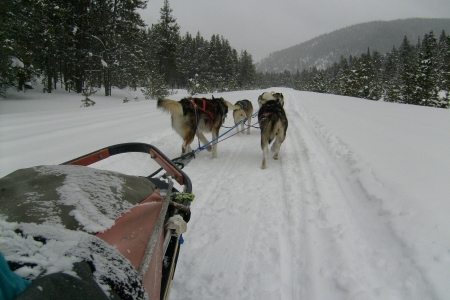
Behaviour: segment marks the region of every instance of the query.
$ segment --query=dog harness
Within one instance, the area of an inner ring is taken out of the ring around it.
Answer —
[[[199,109],[205,113],[211,118],[210,123],[211,126],[214,118],[214,114],[206,109],[206,101],[208,101],[207,99],[203,98],[196,98],[194,99],[190,99],[190,100],[194,107],[194,109]],[[202,100],[203,106],[203,107],[198,106],[195,100]],[[215,107],[215,104],[211,102],[209,103]]]
[[[265,119],[268,119],[270,116],[271,114],[272,116],[273,112],[269,112],[265,113],[261,114],[262,115],[258,117],[258,122],[260,122]]]
[[[240,106],[241,108],[241,109],[245,110],[247,108],[248,104],[246,101],[241,100],[236,103],[236,104]]]
[[[258,115],[258,122],[261,122],[261,120],[267,119],[274,113],[273,109],[272,111],[264,112],[260,115]],[[264,110],[271,107],[281,106],[281,105],[278,100],[273,100],[271,101],[276,101],[276,103],[267,103],[263,104],[262,109],[264,109]]]

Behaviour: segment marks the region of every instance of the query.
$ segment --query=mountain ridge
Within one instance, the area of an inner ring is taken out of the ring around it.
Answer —
[[[426,34],[432,31],[438,40],[443,29],[446,33],[450,33],[450,18],[410,18],[387,21],[374,21],[352,25],[319,36],[307,41],[279,51],[273,52],[256,64],[256,70],[259,72],[281,72],[287,70],[294,72],[315,67],[323,69],[335,62],[340,60],[341,56],[347,58],[351,55],[358,56],[370,49],[370,51],[377,51],[383,54],[391,51],[394,47],[399,48],[405,35],[413,45]]]

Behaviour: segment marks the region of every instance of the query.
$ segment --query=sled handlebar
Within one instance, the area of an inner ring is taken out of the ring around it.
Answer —
[[[125,143],[110,146],[93,152],[63,163],[61,165],[74,165],[87,166],[100,161],[114,155],[133,152],[139,152],[149,154],[169,175],[173,176],[178,183],[185,186],[185,192],[192,193],[192,184],[189,177],[171,160],[166,156],[157,148],[149,144],[141,143]]]

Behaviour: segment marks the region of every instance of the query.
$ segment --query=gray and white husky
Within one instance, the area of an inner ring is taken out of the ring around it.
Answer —
[[[267,166],[267,161],[269,153],[268,147],[273,142],[270,150],[274,153],[273,158],[277,161],[281,145],[285,139],[288,125],[288,121],[283,107],[278,100],[268,100],[263,104],[262,104],[258,113],[258,118],[260,126],[261,138],[261,148],[263,152],[263,158],[261,168],[266,170]]]
[[[235,124],[236,125],[243,120],[247,118],[247,123],[248,125],[247,130],[247,134],[250,134],[251,120],[253,113],[253,106],[252,104],[249,100],[245,99],[244,100],[240,100],[235,103],[235,105],[240,107],[240,108],[233,111],[234,122]],[[242,122],[240,127],[241,127],[240,131],[238,125],[236,128],[237,133],[241,132],[244,133],[245,127],[245,122]]]

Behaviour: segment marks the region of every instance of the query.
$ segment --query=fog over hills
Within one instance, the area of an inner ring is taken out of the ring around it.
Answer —
[[[450,18],[434,19],[412,18],[392,21],[375,21],[354,25],[337,30],[330,33],[321,35],[315,38],[300,44],[273,53],[256,64],[257,71],[264,72],[280,72],[287,70],[294,72],[312,67],[325,68],[334,62],[339,60],[342,56],[347,58],[351,55],[359,57],[362,53],[367,52],[368,47],[371,52],[375,50],[383,54],[391,51],[394,47],[398,48],[401,44],[405,35],[413,45],[426,34],[432,31],[438,40],[443,30],[448,34],[450,31]]]

